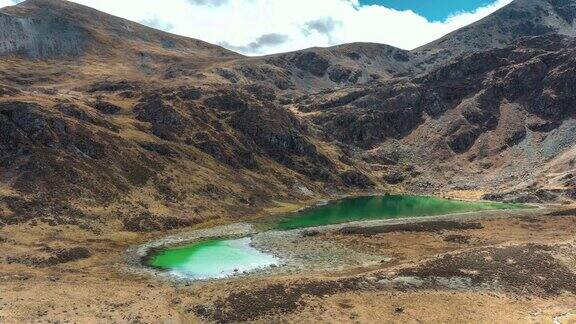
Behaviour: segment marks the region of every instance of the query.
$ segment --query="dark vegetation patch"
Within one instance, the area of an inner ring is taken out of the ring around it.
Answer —
[[[303,230],[301,234],[302,237],[314,237],[319,235],[321,233],[317,230]]]
[[[453,221],[428,221],[430,222],[425,222],[401,224],[387,225],[368,227],[346,227],[339,230],[338,232],[343,235],[357,235],[370,236],[395,232],[440,232],[446,230],[461,230],[482,229],[483,225],[479,223],[465,223]]]
[[[568,209],[564,210],[551,212],[545,215],[550,216],[576,216],[576,208],[571,208],[573,209]]]
[[[425,278],[446,278],[459,277],[470,278],[473,285],[479,286],[496,284],[506,290],[514,293],[523,294],[527,293],[543,297],[557,296],[565,291],[576,295],[576,275],[567,267],[551,255],[552,248],[548,246],[530,244],[526,245],[482,249],[453,255],[446,255],[438,259],[427,262],[417,267],[402,270],[399,275],[414,276]]]
[[[141,87],[141,86],[138,82],[123,80],[119,81],[102,81],[96,82],[87,87],[89,88],[86,90],[91,93],[96,92],[108,92],[129,91],[133,91]]]
[[[44,256],[27,256],[7,257],[7,263],[16,263],[39,267],[49,267],[88,258],[91,256],[91,252],[85,247],[76,247],[65,249],[56,249],[46,246],[37,251],[46,255]]]
[[[7,225],[12,225],[19,224],[31,221],[36,224],[39,220],[51,226],[64,225],[76,225],[84,229],[91,229],[89,225],[94,219],[88,215],[77,209],[65,202],[48,200],[34,199],[25,199],[18,197],[0,197],[0,203],[7,206],[11,213],[6,214],[0,213],[0,228]]]
[[[453,235],[449,235],[444,238],[444,241],[447,242],[462,244],[468,244],[470,241],[470,236],[461,235],[455,234],[451,234]]]
[[[200,305],[192,307],[190,311],[201,317],[206,318],[221,323],[242,322],[255,320],[261,317],[279,315],[290,313],[295,311],[305,305],[303,299],[304,296],[319,297],[336,293],[359,289],[357,279],[348,279],[336,281],[319,281],[287,285],[279,284],[269,285],[261,289],[253,291],[242,291],[233,293],[223,299],[219,299],[212,306]]]
[[[92,107],[102,113],[108,115],[113,115],[121,111],[121,107],[118,106],[106,101],[100,100],[97,101],[91,104]]]
[[[185,219],[174,217],[163,217],[151,214],[150,212],[144,212],[139,215],[127,218],[123,220],[123,225],[125,230],[133,232],[147,232],[176,229],[191,226],[200,222],[200,220],[193,218],[189,219]]]

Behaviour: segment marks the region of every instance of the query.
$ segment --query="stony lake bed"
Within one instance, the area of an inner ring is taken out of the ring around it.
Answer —
[[[303,238],[314,237],[326,232],[337,232],[345,235],[356,234],[367,236],[379,233],[402,231],[427,231],[428,222],[414,222],[416,218],[426,217],[435,219],[438,230],[462,230],[478,228],[478,223],[458,223],[446,220],[458,214],[462,219],[467,214],[481,211],[522,210],[536,208],[530,205],[479,201],[469,201],[445,199],[434,197],[402,195],[373,195],[369,196],[353,196],[317,204],[292,213],[276,216],[252,223],[242,223],[196,231],[175,237],[163,238],[129,250],[129,263],[134,267],[148,267],[154,274],[178,280],[189,281],[219,279],[237,275],[290,273],[301,270],[316,271],[339,271],[352,267],[366,267],[392,261],[393,258],[376,253],[355,250],[329,240],[319,240],[308,246]]]

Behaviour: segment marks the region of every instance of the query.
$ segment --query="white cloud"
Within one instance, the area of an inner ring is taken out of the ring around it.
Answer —
[[[141,24],[157,29],[165,31],[170,32],[170,30],[174,28],[174,26],[171,22],[162,20],[157,17],[153,16],[155,17],[148,18],[138,21]]]
[[[512,1],[513,0],[497,0],[491,5],[480,8],[473,12],[456,13],[443,22],[430,22],[425,18],[411,11],[400,11],[377,5],[362,6],[358,0],[165,0],[72,0],[100,10],[135,21],[147,22],[152,25],[163,27],[173,33],[204,40],[216,44],[224,44],[232,49],[240,50],[249,55],[283,52],[316,46],[325,46],[353,42],[374,42],[387,44],[406,49],[410,49],[423,45],[448,33],[484,17]],[[260,42],[267,39],[267,35],[283,35],[282,41]],[[0,6],[10,4],[13,0],[0,0]]]
[[[11,6],[18,3],[22,1],[23,0],[0,0],[0,8],[3,7],[7,6]]]

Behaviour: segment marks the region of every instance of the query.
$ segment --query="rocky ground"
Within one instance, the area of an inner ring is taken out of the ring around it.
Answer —
[[[279,271],[210,282],[177,282],[130,269],[125,262],[126,249],[150,239],[125,233],[111,234],[92,239],[85,238],[79,233],[60,238],[58,246],[41,244],[33,239],[39,230],[49,232],[50,228],[25,228],[0,231],[2,251],[0,318],[1,322],[157,322],[204,321],[227,322],[251,321],[262,322],[290,321],[395,322],[488,322],[505,320],[509,322],[551,322],[555,316],[568,316],[576,310],[576,241],[576,208],[551,206],[532,210],[487,212],[408,221],[354,223],[288,232],[283,235],[290,240],[257,240],[275,250],[291,251],[298,255],[319,246],[336,246],[356,254],[345,267],[330,268],[329,264],[315,268],[306,266],[288,271]],[[326,248],[322,257],[332,261],[332,266],[341,265],[342,256]],[[227,229],[244,232],[248,229],[234,226]],[[382,262],[377,262],[361,263],[377,256]],[[182,233],[173,237],[190,235]]]

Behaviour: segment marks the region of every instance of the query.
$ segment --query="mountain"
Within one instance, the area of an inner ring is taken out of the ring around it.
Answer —
[[[504,192],[512,184],[523,184],[527,187],[539,187],[544,165],[576,144],[574,98],[574,85],[576,80],[575,57],[576,44],[574,38],[553,34],[549,35],[520,38],[508,46],[463,56],[417,77],[397,79],[359,88],[349,88],[315,95],[298,104],[298,108],[313,123],[324,129],[325,140],[366,149],[363,158],[379,169],[382,162],[390,158],[387,154],[393,153],[395,157],[387,169],[396,173],[401,180],[412,181],[413,174],[402,169],[407,165],[426,166],[437,165],[425,171],[435,173],[422,184],[439,188],[448,184],[454,188],[495,187]],[[574,155],[571,161],[566,159],[561,176],[574,172]],[[568,181],[555,189],[561,193],[560,186],[570,190],[567,195],[574,196],[573,184]],[[416,173],[417,178],[423,178],[421,171]]]
[[[318,145],[311,129],[278,103],[275,90],[246,82],[239,86],[232,86],[225,65],[242,56],[203,42],[167,34],[69,2],[56,0],[30,0],[2,10],[4,28],[0,42],[4,49],[0,79],[0,157],[2,168],[2,205],[7,211],[0,219],[2,225],[41,221],[56,225],[70,224],[94,231],[111,226],[127,230],[142,231],[175,228],[209,220],[214,215],[236,217],[257,212],[275,200],[283,201],[303,199],[313,194],[346,188],[367,188],[375,185],[367,176],[337,160],[329,145]],[[113,213],[115,221],[105,221]]]
[[[427,72],[453,59],[479,51],[505,47],[521,37],[538,36],[555,33],[572,37],[576,36],[575,19],[576,4],[569,0],[517,0],[481,20],[416,49],[408,51],[381,44],[354,43],[325,48],[316,48],[258,58],[252,58],[238,61],[233,68],[250,81],[255,82],[260,80],[271,81],[262,71],[271,70],[289,77],[279,89],[290,88],[305,92],[313,92],[323,89],[369,82],[375,80],[385,80],[396,77]]]
[[[163,78],[163,74],[177,73],[179,65],[195,71],[208,67],[215,63],[243,57],[241,55],[202,41],[179,36],[160,31],[123,19],[103,13],[91,8],[70,2],[54,0],[27,0],[15,6],[0,9],[0,57],[5,58],[0,63],[7,81],[17,84],[30,84],[55,86],[70,82],[97,80],[118,77],[135,79],[142,78]],[[29,61],[38,59],[37,69],[29,69]]]
[[[218,46],[201,41],[178,36],[160,31],[123,19],[102,13],[94,9],[67,1],[41,0],[26,0],[18,5],[4,8],[0,12],[0,24],[2,28],[0,36],[0,56],[19,55],[29,58],[50,59],[67,57],[72,58],[81,56],[100,57],[110,57],[116,55],[124,57],[144,53],[194,59],[236,58],[241,56]]]
[[[59,0],[29,0],[0,12],[0,226],[27,224],[71,225],[97,234],[105,230],[149,231],[163,230],[254,215],[283,201],[298,201],[355,192],[402,191],[421,193],[464,191],[486,194],[489,198],[529,201],[567,201],[575,198],[573,180],[576,138],[574,102],[574,1],[517,0],[487,18],[411,52],[385,45],[358,43],[258,57],[245,57],[211,44],[158,31],[76,4]]]
[[[428,66],[434,67],[456,57],[482,50],[505,47],[520,37],[529,36],[536,36],[554,33],[574,37],[576,33],[575,23],[576,3],[570,0],[516,0],[481,20],[463,28],[457,30],[437,40],[416,49],[411,52],[415,57],[414,62],[416,67],[426,70]]]

